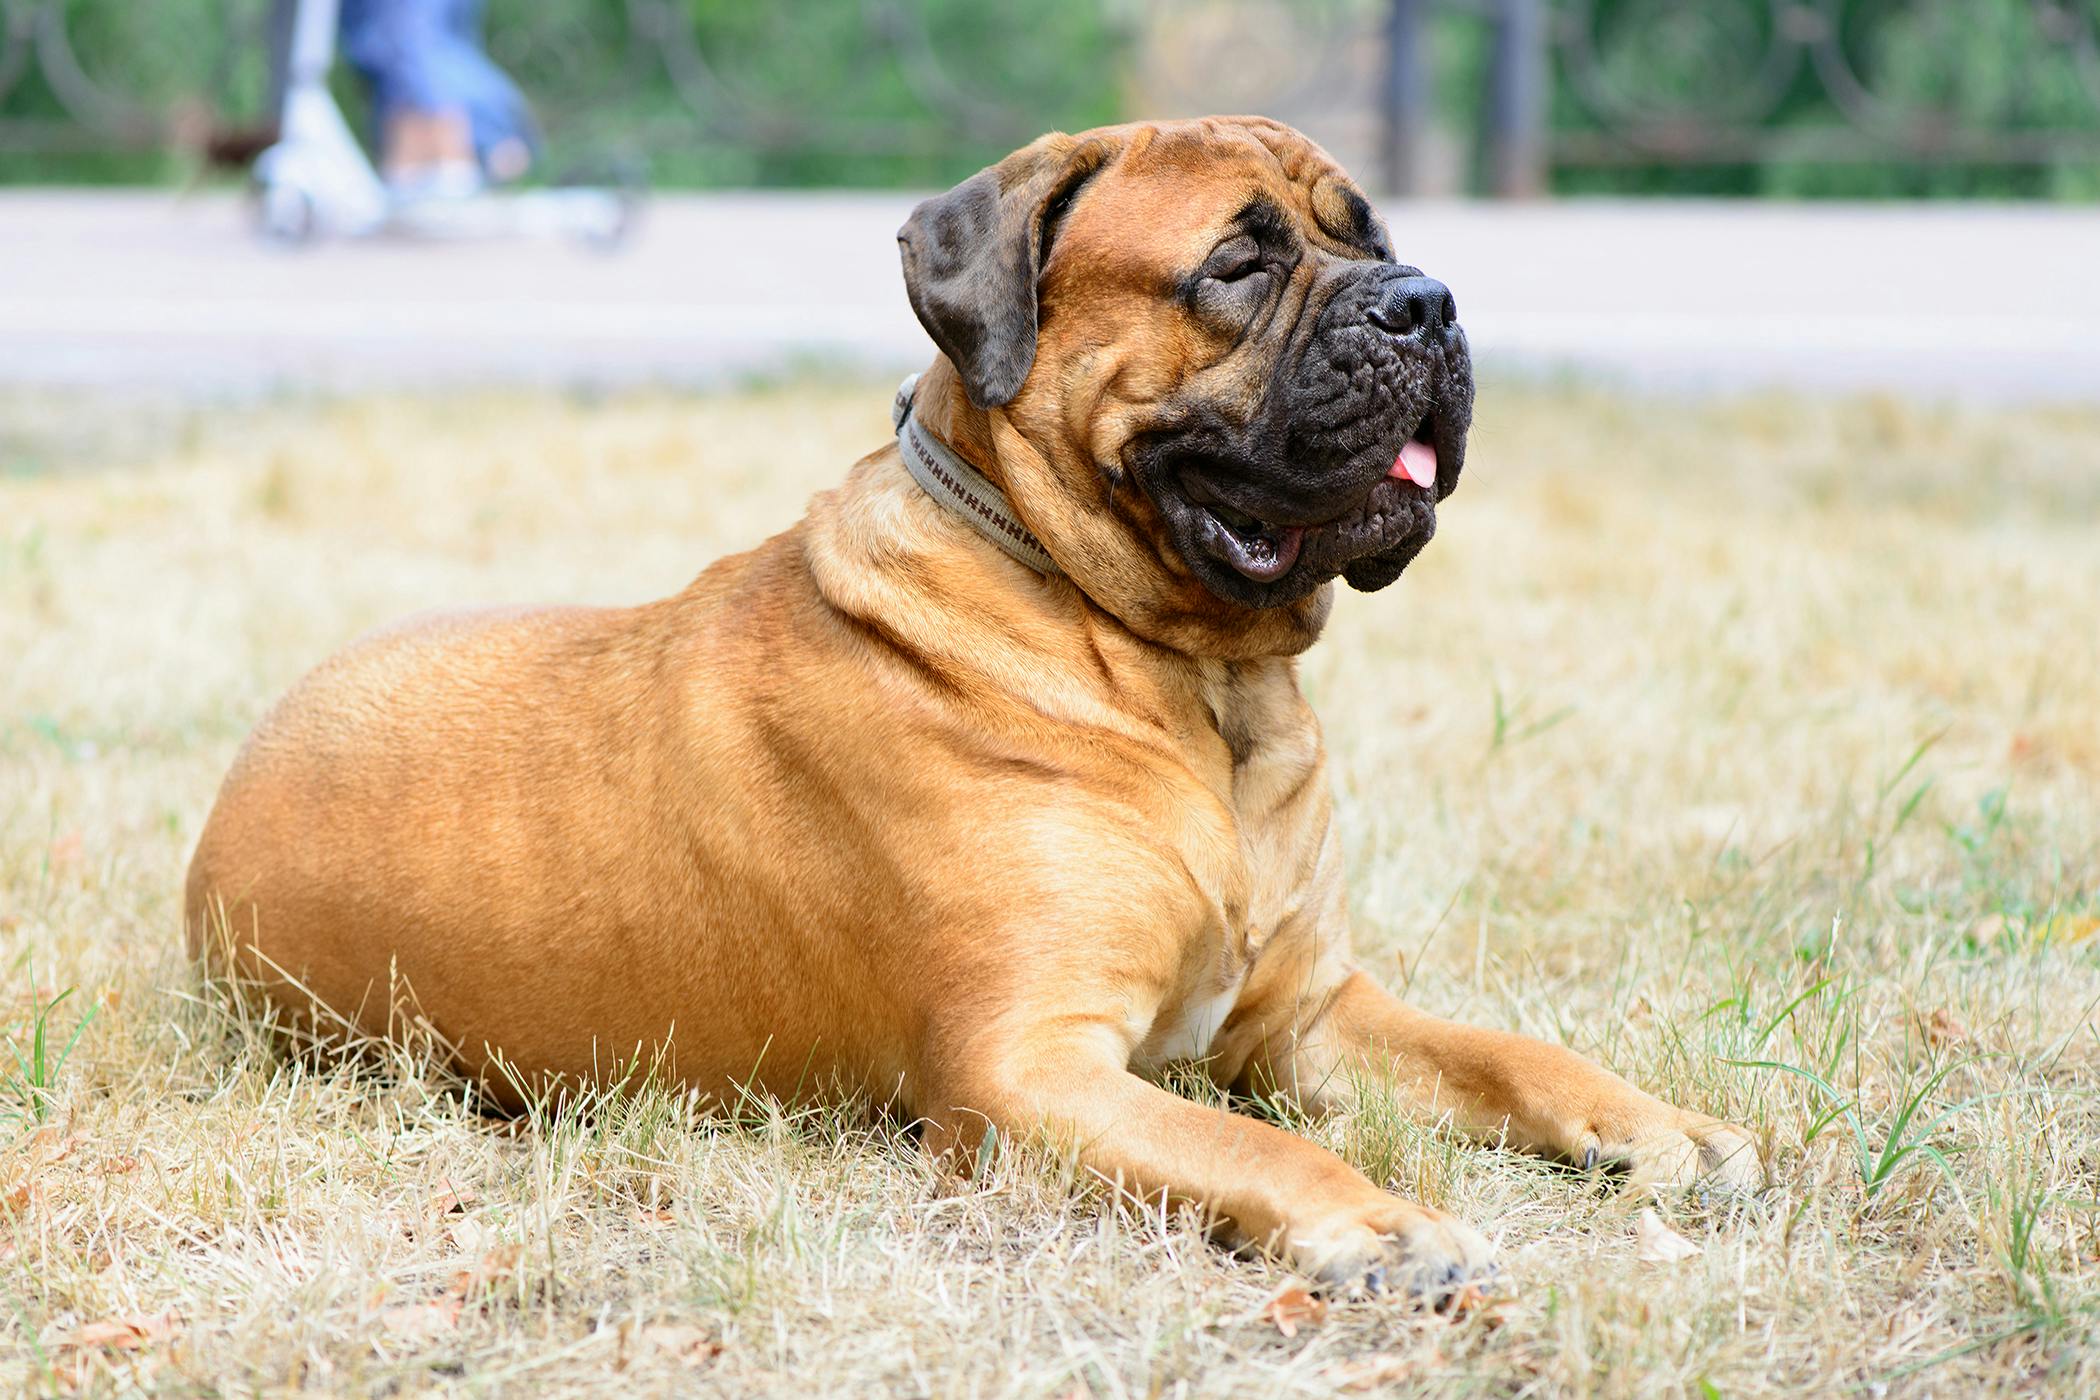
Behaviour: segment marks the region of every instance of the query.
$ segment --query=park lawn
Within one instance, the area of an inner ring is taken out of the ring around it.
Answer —
[[[1277,1325],[1287,1271],[1213,1249],[1196,1221],[1133,1209],[1039,1155],[1010,1148],[970,1181],[942,1172],[878,1115],[745,1104],[728,1124],[659,1087],[491,1122],[413,1052],[327,1065],[284,1061],[180,957],[180,876],[220,775],[262,708],[302,671],[363,630],[413,610],[495,600],[635,600],[675,591],[708,560],[778,529],[888,432],[886,386],[815,384],[697,396],[484,394],[201,409],[17,396],[0,402],[0,1016],[16,1060],[0,1063],[0,1392],[574,1390],[1069,1396],[1321,1394],[1349,1386],[1460,1394],[1723,1395],[2100,1391],[2100,411],[1955,411],[1888,400],[1663,403],[1574,388],[1487,386],[1469,468],[1435,543],[1395,589],[1344,598],[1302,675],[1327,728],[1362,960],[1428,1010],[1565,1041],[1671,1099],[1745,1123],[1766,1148],[1776,1184],[1757,1199],[1628,1199],[1602,1183],[1398,1118],[1376,1100],[1355,1120],[1304,1125],[1395,1189],[1457,1212],[1500,1242],[1502,1286],[1451,1319],[1374,1299]],[[1659,1224],[1699,1252],[1650,1259]]]

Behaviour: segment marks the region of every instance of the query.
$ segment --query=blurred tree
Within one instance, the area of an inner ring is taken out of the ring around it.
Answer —
[[[1788,0],[1590,0],[1563,6],[1554,120],[1556,133],[1599,136],[1646,126],[1644,140],[1685,142],[1669,159],[1568,160],[1556,170],[1555,187],[1569,191],[1835,197],[1932,196],[2093,197],[2100,187],[2100,13],[2095,0],[1853,0],[1816,6]],[[1745,148],[1701,158],[1700,125],[1751,137]],[[2083,155],[2061,136],[2084,133]],[[1569,42],[1574,26],[1586,18],[1580,42]]]
[[[1081,128],[1117,119],[1129,33],[1115,0],[797,0],[792,4],[754,4],[747,0],[490,0],[486,25],[489,51],[517,79],[547,120],[550,170],[645,157],[655,180],[672,185],[934,185],[958,179],[1050,127]],[[175,152],[206,118],[253,120],[266,107],[268,0],[20,0],[0,7],[0,180],[167,178],[185,167]],[[354,115],[353,83],[336,84]]]
[[[489,47],[543,107],[556,145],[578,152],[636,145],[647,149],[656,178],[672,185],[932,185],[956,180],[1051,126],[1075,129],[1117,119],[1125,36],[1107,0],[908,0],[800,0],[794,4],[753,4],[743,0],[492,0]]]
[[[1193,65],[1236,108],[1313,64],[1331,127],[1341,149],[1372,148],[1382,0],[532,0],[490,0],[488,46],[541,108],[550,139],[546,171],[643,161],[659,185],[938,185],[957,179],[1046,128],[1079,129],[1121,116],[1146,34],[1188,34],[1189,24],[1149,25],[1145,16],[1196,15],[1218,25],[1251,26],[1270,45],[1322,43],[1266,61],[1261,43],[1228,44],[1231,62]],[[1807,196],[2100,197],[2100,164],[2058,137],[2100,131],[2100,0],[1553,0],[1552,186],[1560,191]],[[264,108],[269,72],[262,39],[270,0],[8,0],[0,5],[0,181],[175,179],[190,171],[205,117],[254,119]],[[1431,57],[1440,132],[1477,127],[1490,49],[1480,1],[1436,3]],[[358,99],[347,77],[337,85],[354,117]],[[1302,80],[1275,103],[1306,102]]]

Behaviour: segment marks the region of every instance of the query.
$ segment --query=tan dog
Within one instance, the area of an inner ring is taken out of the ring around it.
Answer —
[[[262,723],[228,776],[189,873],[190,948],[233,956],[296,1017],[315,999],[378,1033],[403,982],[428,1020],[500,1097],[534,1085],[660,1056],[677,1080],[708,1092],[858,1090],[919,1118],[933,1147],[973,1145],[984,1131],[1050,1138],[1126,1189],[1201,1206],[1233,1235],[1335,1283],[1439,1291],[1489,1265],[1488,1244],[1460,1221],[1389,1195],[1326,1151],[1275,1126],[1180,1099],[1147,1076],[1189,1058],[1220,1083],[1332,1108],[1367,1074],[1476,1135],[1654,1182],[1763,1179],[1743,1131],[1661,1102],[1563,1048],[1412,1012],[1354,966],[1320,736],[1291,660],[1320,632],[1337,575],[1364,589],[1389,584],[1425,542],[1460,469],[1473,392],[1465,342],[1443,286],[1393,262],[1383,227],[1340,169],[1297,132],[1259,119],[1216,119],[1049,135],[917,210],[900,236],[911,302],[944,354],[919,382],[906,440],[930,443],[912,475],[893,445],[865,457],[788,532],[711,567],[678,597],[631,609],[502,610],[420,620],[364,640],[305,678]]]

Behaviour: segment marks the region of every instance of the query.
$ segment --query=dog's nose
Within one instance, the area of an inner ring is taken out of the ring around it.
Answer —
[[[1409,337],[1418,333],[1431,337],[1455,324],[1457,318],[1454,300],[1445,284],[1427,276],[1411,276],[1390,281],[1366,314],[1373,324],[1393,335]]]

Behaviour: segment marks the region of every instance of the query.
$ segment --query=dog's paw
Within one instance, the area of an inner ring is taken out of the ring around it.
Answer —
[[[1629,1188],[1667,1189],[1703,1185],[1733,1191],[1753,1192],[1766,1185],[1766,1168],[1754,1142],[1744,1129],[1725,1121],[1673,1108],[1658,1101],[1651,1112],[1613,1116],[1613,1120],[1591,1127],[1572,1156],[1586,1171],[1606,1166],[1624,1172]]]
[[[1468,1285],[1485,1281],[1496,1272],[1493,1246],[1478,1231],[1442,1211],[1398,1200],[1376,1206],[1340,1228],[1318,1235],[1293,1239],[1290,1253],[1325,1288],[1344,1295],[1399,1294],[1441,1307]]]

